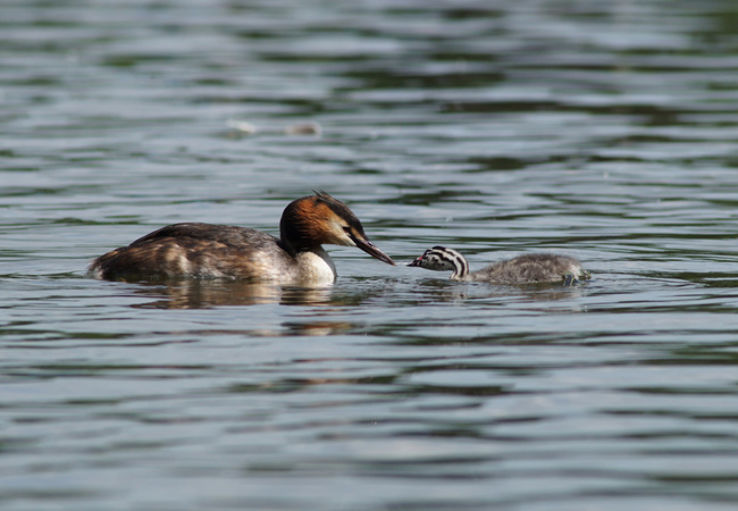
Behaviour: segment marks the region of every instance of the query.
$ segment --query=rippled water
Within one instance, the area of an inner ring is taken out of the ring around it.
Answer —
[[[552,2],[291,1],[63,2],[9,0],[0,5],[0,322],[0,497],[3,509],[517,510],[734,509],[738,503],[738,252],[735,241],[738,194],[738,10],[734,1]],[[334,288],[313,290],[232,282],[112,283],[84,277],[90,259],[168,223],[188,220],[246,225],[274,232],[285,203],[319,187],[350,204],[377,245],[401,262],[435,244],[444,243],[467,253],[473,268],[513,254],[542,250],[571,254],[582,259],[595,278],[572,289],[451,283],[441,273],[383,264],[352,248],[331,249],[340,276]],[[290,134],[284,130],[299,123],[318,123],[321,134]]]

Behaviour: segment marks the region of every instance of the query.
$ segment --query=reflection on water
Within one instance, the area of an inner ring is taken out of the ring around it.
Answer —
[[[156,282],[138,282],[133,289],[133,295],[155,300],[132,304],[133,308],[154,309],[204,309],[222,306],[241,306],[271,304],[302,306],[359,306],[368,300],[379,299],[391,292],[397,281],[389,281],[380,286],[376,286],[346,293],[344,287],[300,287],[233,279],[167,279]],[[462,303],[468,300],[494,299],[508,299],[512,296],[529,301],[555,301],[579,296],[581,287],[588,285],[584,283],[566,287],[558,283],[544,283],[513,286],[482,283],[463,283],[445,279],[427,278],[418,280],[413,286],[413,294],[407,298],[409,302],[420,303],[429,301]]]
[[[461,305],[468,302],[474,302],[493,303],[513,300],[520,303],[527,302],[553,302],[574,299],[582,296],[583,289],[592,284],[590,281],[579,283],[573,286],[563,286],[558,283],[542,283],[513,286],[509,285],[497,285],[486,283],[458,282],[440,279],[431,278],[419,280],[416,285],[411,301],[418,303],[452,302]]]
[[[133,305],[140,308],[195,309],[222,306],[229,306],[277,303],[284,305],[308,305],[327,304],[331,299],[332,287],[308,288],[230,279],[172,279],[159,283],[140,284],[134,292],[138,295],[156,297],[161,297],[155,301]]]

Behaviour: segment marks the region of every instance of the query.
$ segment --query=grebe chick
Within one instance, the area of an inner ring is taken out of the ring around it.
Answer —
[[[474,272],[470,272],[469,264],[465,257],[455,250],[441,246],[434,246],[407,265],[415,266],[433,270],[452,270],[451,279],[461,281],[474,281],[514,285],[541,283],[554,283],[559,282],[566,286],[570,285],[579,280],[586,280],[590,278],[590,273],[583,269],[579,261],[572,257],[554,254],[537,253],[518,256],[511,259],[498,262]]]
[[[315,195],[300,198],[290,203],[283,212],[280,223],[280,238],[250,228],[200,223],[178,223],[161,228],[134,241],[128,246],[115,249],[96,258],[88,269],[91,275],[98,278],[113,280],[190,277],[237,278],[288,284],[319,286],[333,283],[337,275],[333,261],[323,249],[322,244],[355,246],[383,262],[394,265],[394,261],[369,241],[359,220],[346,205],[324,192],[316,192]]]

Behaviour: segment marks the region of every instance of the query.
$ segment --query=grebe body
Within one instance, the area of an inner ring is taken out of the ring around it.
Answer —
[[[579,280],[585,280],[590,278],[589,272],[583,269],[579,261],[573,257],[555,254],[537,253],[518,256],[514,258],[498,262],[477,271],[471,272],[466,258],[456,250],[440,246],[433,246],[408,265],[439,271],[452,270],[451,279],[461,281],[473,281],[515,285],[542,283],[561,283],[568,286]]]
[[[95,259],[88,270],[96,278],[115,280],[177,278],[234,278],[302,285],[324,285],[333,283],[337,276],[334,263],[324,250],[321,244],[354,245],[383,262],[394,264],[392,259],[371,243],[365,234],[361,223],[346,205],[324,192],[294,200],[285,208],[280,223],[280,238],[254,229],[235,226],[198,223],[178,223],[161,228],[136,240],[129,245],[115,249]]]

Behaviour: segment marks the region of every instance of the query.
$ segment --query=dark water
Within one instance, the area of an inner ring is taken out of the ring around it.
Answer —
[[[435,510],[680,510],[735,509],[738,504],[738,251],[735,240],[738,199],[738,8],[734,1],[552,2],[291,1],[63,2],[8,0],[0,6],[0,497],[6,510],[86,509]],[[509,255],[545,249],[579,256],[595,279],[576,288],[517,288],[448,282],[443,274],[383,264],[352,248],[332,249],[340,277],[334,288],[314,290],[216,282],[175,282],[159,285],[101,282],[84,277],[91,258],[168,223],[188,220],[241,224],[274,232],[284,204],[319,187],[349,203],[379,247],[405,262],[433,244],[445,243],[467,254],[474,268]],[[284,129],[299,123],[318,123],[319,134],[290,134]]]

